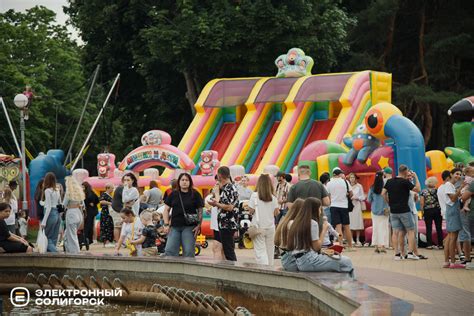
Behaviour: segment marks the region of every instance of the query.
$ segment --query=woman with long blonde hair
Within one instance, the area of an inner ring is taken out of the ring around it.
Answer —
[[[257,226],[261,233],[253,238],[253,243],[257,264],[273,265],[274,259],[274,243],[275,229],[274,218],[279,212],[278,202],[274,193],[274,188],[270,176],[267,174],[262,174],[257,181],[256,190],[252,195],[249,201],[249,208],[251,213],[253,213],[252,220],[252,225]]]
[[[67,210],[65,218],[65,247],[66,253],[75,254],[80,252],[79,240],[78,239],[77,232],[83,221],[83,216],[82,209],[84,206],[85,195],[82,186],[71,176],[66,177],[66,190],[63,204]]]

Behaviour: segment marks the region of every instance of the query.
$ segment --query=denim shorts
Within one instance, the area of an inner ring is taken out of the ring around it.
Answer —
[[[458,238],[460,242],[469,241],[471,240],[471,234],[470,227],[469,216],[467,212],[461,211],[460,213],[461,223],[462,229],[460,230]]]
[[[415,228],[414,217],[411,211],[407,211],[409,212],[401,213],[391,213],[390,215],[390,219],[392,227],[392,229],[397,230],[412,230]]]

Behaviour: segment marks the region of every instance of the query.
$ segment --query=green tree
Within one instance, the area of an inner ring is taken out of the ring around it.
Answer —
[[[335,1],[270,1],[266,0],[254,1],[199,1],[177,1],[154,8],[150,11],[151,25],[139,32],[147,45],[148,52],[140,59],[146,69],[148,62],[161,62],[171,66],[173,70],[181,74],[186,83],[187,92],[186,96],[192,108],[201,88],[207,81],[216,77],[251,76],[272,76],[276,71],[273,62],[277,56],[292,47],[299,47],[314,58],[316,72],[326,72],[336,65],[338,59],[348,48],[346,41],[347,29],[353,22]]]
[[[36,95],[41,97],[34,100],[26,126],[26,147],[34,155],[41,151],[45,152],[49,149],[61,147],[66,150],[72,135],[71,127],[79,115],[85,92],[85,79],[83,75],[79,49],[76,44],[69,39],[69,35],[65,27],[55,24],[55,13],[43,7],[35,7],[23,13],[16,12],[12,10],[0,14],[0,63],[2,67],[0,74],[0,95],[4,97],[14,126],[18,132],[19,120],[19,112],[13,104],[13,98],[16,94],[24,92],[26,83],[31,85]],[[1,121],[4,127],[0,132],[0,144],[7,153],[17,154],[5,117],[2,110]],[[82,130],[81,137],[88,131]],[[90,121],[88,114],[85,121]]]
[[[429,149],[440,149],[452,144],[451,123],[447,116],[447,108],[460,99],[474,94],[474,51],[473,47],[474,21],[471,14],[474,9],[473,1],[449,0],[430,1],[424,0],[409,1],[405,0],[367,0],[363,1],[347,0],[343,2],[347,10],[357,18],[358,24],[350,31],[351,50],[341,64],[342,70],[372,69],[385,71],[393,73],[393,103],[401,108],[405,115],[414,121],[424,134],[426,144]]]
[[[122,77],[117,105],[110,119],[122,122],[126,131],[126,139],[116,153],[119,157],[138,144],[142,133],[152,128],[159,128],[170,132],[174,143],[178,142],[192,118],[192,107],[203,86],[212,78],[225,77],[272,76],[277,73],[273,63],[276,57],[292,47],[300,47],[315,59],[315,72],[325,72],[336,66],[337,60],[349,47],[346,40],[348,26],[353,22],[341,8],[338,1],[305,1],[301,0],[281,1],[258,0],[254,1],[236,1],[222,0],[214,1],[180,0],[176,1],[120,0],[112,3],[98,0],[70,1],[66,11],[70,16],[71,23],[79,29],[84,43],[84,63],[89,72],[99,63],[103,66],[105,78],[111,78],[120,71]]]

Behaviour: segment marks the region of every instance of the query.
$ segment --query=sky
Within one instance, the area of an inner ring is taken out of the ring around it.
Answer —
[[[65,25],[68,17],[63,11],[62,7],[68,4],[67,0],[0,0],[0,12],[4,12],[10,9],[14,9],[16,11],[24,11],[28,9],[37,5],[42,5],[56,13],[56,19],[59,24]],[[68,29],[74,39],[78,40],[78,34],[76,30],[70,26],[68,26]]]

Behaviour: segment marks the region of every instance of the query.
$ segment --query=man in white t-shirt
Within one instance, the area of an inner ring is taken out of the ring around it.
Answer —
[[[350,227],[350,222],[348,208],[348,196],[351,197],[352,193],[349,183],[345,180],[343,172],[340,168],[337,167],[333,169],[333,177],[327,185],[327,189],[331,200],[330,206],[331,218],[331,223],[341,237],[343,231],[348,244],[349,249],[352,249],[352,237]],[[339,241],[342,246],[342,236]]]

